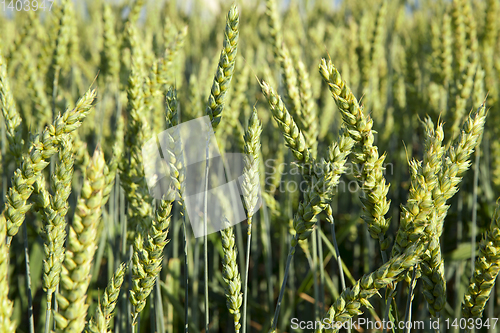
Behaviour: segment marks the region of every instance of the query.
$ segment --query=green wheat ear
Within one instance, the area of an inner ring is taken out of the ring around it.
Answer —
[[[18,112],[10,86],[6,61],[2,54],[0,52],[0,106],[5,122],[7,138],[9,145],[9,151],[18,165],[21,155],[23,146],[21,121],[22,120]]]
[[[407,270],[420,262],[420,257],[423,251],[423,247],[420,243],[419,245],[413,245],[407,249],[404,253],[396,257],[392,258],[386,263],[372,273],[364,276],[354,284],[354,286],[346,289],[329,309],[325,317],[328,323],[333,325],[336,323],[343,323],[354,317],[362,314],[361,305],[372,309],[372,306],[368,300],[375,295],[380,295],[379,290],[384,288],[398,280]],[[339,328],[335,328],[327,332],[338,332]],[[324,332],[320,328],[317,332]]]
[[[107,333],[109,329],[110,323],[114,315],[114,311],[123,281],[127,265],[122,262],[108,283],[99,305],[96,310],[94,317],[88,322],[84,332],[89,333]]]
[[[244,175],[242,187],[243,195],[245,200],[245,204],[248,214],[248,233],[251,233],[251,222],[254,210],[257,204],[259,193],[259,174],[260,152],[261,145],[260,138],[262,131],[262,126],[257,115],[257,110],[254,108],[249,120],[247,130],[244,137],[244,150],[245,154],[244,159],[245,164],[243,174]]]
[[[3,214],[0,217],[0,332],[15,332],[15,323],[11,319],[13,312],[13,302],[8,298],[9,290],[8,276],[9,268],[9,248],[6,243],[7,237],[7,222]]]
[[[221,115],[224,107],[225,96],[229,89],[234,70],[239,36],[238,25],[239,27],[239,14],[237,6],[233,5],[228,13],[226,23],[223,47],[221,52],[219,61],[208,100],[208,104],[206,110],[206,114],[209,115],[214,131],[215,131],[221,119]]]
[[[225,287],[226,303],[230,313],[233,317],[235,330],[238,333],[241,327],[240,320],[241,315],[240,310],[242,303],[241,283],[241,278],[237,262],[237,253],[233,228],[225,218],[223,226],[225,228],[221,231],[223,255],[223,278],[226,285]]]
[[[306,164],[312,161],[312,158],[310,150],[306,143],[306,140],[302,132],[284,104],[281,98],[267,82],[263,81],[260,84],[262,91],[269,104],[274,117],[282,133],[287,145],[292,151],[296,159],[303,164]]]
[[[134,252],[132,260],[133,265],[132,270],[132,287],[130,291],[129,301],[134,307],[132,314],[133,326],[137,323],[138,316],[145,307],[147,298],[150,294],[162,269],[163,253],[164,248],[168,242],[167,238],[170,225],[172,205],[175,199],[175,192],[170,189],[160,202],[155,213],[155,217],[146,231],[142,233],[138,233],[134,242]]]
[[[500,201],[497,201],[497,206],[488,231],[485,234],[479,245],[479,254],[476,260],[474,273],[470,280],[469,286],[464,298],[462,305],[462,315],[466,318],[481,318],[486,304],[489,299],[497,277],[500,271]]]
[[[326,62],[323,58],[318,69],[324,80],[328,85],[331,93],[341,113],[344,126],[345,126],[349,135],[356,143],[353,151],[354,163],[364,165],[359,175],[360,187],[367,196],[361,199],[366,215],[362,217],[367,224],[371,237],[379,240],[382,252],[388,248],[389,242],[385,238],[385,234],[389,227],[390,223],[390,219],[385,218],[390,206],[390,200],[386,199],[389,188],[384,177],[384,167],[385,155],[379,156],[378,148],[374,143],[374,139],[373,120],[368,116],[364,112],[358,101],[331,61]]]
[[[104,172],[105,162],[103,153],[98,146],[87,167],[80,197],[74,214],[73,223],[69,230],[66,253],[61,275],[60,292],[56,297],[59,307],[59,311],[54,313],[54,319],[61,330],[70,333],[83,331],[88,307],[86,303],[88,287],[90,283],[92,263],[97,246],[97,237],[98,225],[101,220],[101,212],[103,205],[103,190],[106,184]]]
[[[46,127],[41,135],[36,136],[30,140],[30,147],[28,151],[23,154],[21,164],[14,174],[11,188],[8,191],[4,209],[2,213],[7,221],[7,232],[9,245],[12,237],[16,235],[25,218],[25,215],[30,208],[27,202],[33,191],[33,184],[37,178],[49,163],[50,158],[57,153],[57,146],[65,135],[70,133],[79,128],[82,122],[89,113],[91,111],[96,94],[95,90],[88,90],[86,94],[77,102],[75,108],[66,110],[64,114],[57,117],[50,126]]]

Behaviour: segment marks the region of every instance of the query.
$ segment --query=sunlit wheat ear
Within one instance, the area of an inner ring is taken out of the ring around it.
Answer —
[[[43,83],[40,76],[40,71],[37,67],[34,57],[30,54],[30,50],[28,46],[23,46],[20,51],[20,52],[25,60],[23,64],[24,69],[28,77],[28,83],[27,88],[30,92],[30,95],[33,101],[34,110],[33,110],[36,126],[40,131],[47,125],[51,123],[52,119],[52,111],[48,97],[46,94]]]
[[[301,98],[299,90],[299,85],[297,79],[297,72],[294,66],[293,61],[288,48],[284,42],[282,28],[276,1],[274,0],[266,0],[266,13],[271,40],[275,57],[278,61],[283,74],[284,83],[286,88],[286,101],[290,108],[291,115],[294,117],[302,117],[302,109]]]
[[[238,333],[241,327],[240,320],[241,315],[240,310],[242,303],[241,283],[241,278],[237,262],[237,253],[233,228],[229,223],[229,221],[225,220],[223,226],[225,229],[221,230],[222,246],[224,256],[223,259],[223,277],[225,284],[226,303],[230,313],[233,317],[235,330]]]
[[[54,98],[57,97],[53,94],[58,94],[58,90],[59,78],[61,74],[61,70],[64,68],[68,68],[69,60],[68,48],[71,37],[71,10],[72,2],[67,0],[63,0],[61,4],[59,16],[57,37],[56,40],[55,47],[52,52],[50,67],[46,77],[47,94],[54,100],[52,100],[53,106],[55,102]]]
[[[242,190],[245,201],[245,206],[247,210],[249,223],[248,230],[249,234],[251,231],[251,219],[257,204],[259,193],[259,173],[260,151],[261,145],[260,140],[260,136],[262,132],[262,126],[258,118],[256,109],[254,108],[248,123],[248,128],[245,133],[244,140],[245,141],[244,150],[245,154],[244,159],[244,165]]]
[[[97,241],[96,237],[98,226],[101,220],[103,190],[106,184],[104,172],[105,166],[104,156],[98,146],[87,167],[81,192],[81,196],[78,201],[74,216],[72,225],[69,230],[65,259],[61,273],[60,292],[56,296],[60,310],[53,315],[58,328],[65,332],[81,332],[84,328],[88,305],[86,304],[87,292],[91,277],[90,273],[95,252],[97,248]]]
[[[8,143],[9,143],[9,150],[17,165],[20,159],[24,142],[22,136],[21,118],[18,112],[10,86],[6,61],[2,54],[0,52],[0,107],[4,118]]]
[[[442,170],[438,177],[440,194],[436,198],[436,205],[438,212],[438,217],[436,223],[438,237],[442,235],[445,218],[450,205],[446,205],[446,201],[458,192],[458,187],[465,172],[469,169],[471,164],[470,157],[481,142],[484,130],[487,113],[484,103],[478,108],[469,114],[463,124],[462,129],[458,137],[451,145],[446,152]]]
[[[427,118],[425,124],[425,149],[423,161],[412,160],[410,163],[411,179],[411,185],[407,202],[402,208],[400,223],[392,252],[393,256],[403,253],[408,246],[419,238],[425,233],[430,237],[434,235],[432,222],[430,216],[434,209],[432,194],[438,184],[437,180],[442,166],[442,158],[445,151],[443,145],[444,136],[443,125],[439,123],[436,129],[430,118]]]
[[[354,286],[345,290],[329,309],[324,318],[329,323],[343,323],[354,317],[362,314],[361,307],[373,308],[368,299],[375,295],[380,295],[378,290],[382,289],[395,282],[410,268],[419,263],[423,248],[421,244],[415,244],[408,248],[406,252],[396,257],[392,258],[386,263],[372,273],[364,276],[354,284]],[[324,330],[330,332],[338,332],[340,327],[332,330]],[[320,328],[317,332],[324,332]]]
[[[446,281],[444,277],[444,265],[440,250],[440,241],[436,229],[436,211],[435,209],[428,214],[427,218],[429,222],[426,227],[425,232],[430,238],[429,246],[423,257],[423,260],[420,266],[422,274],[422,278],[424,291],[424,296],[429,305],[429,311],[433,317],[439,317],[439,313],[443,308],[446,303]],[[436,127],[428,116],[423,123],[425,131],[425,149],[421,174],[426,183],[427,190],[432,191],[433,207],[434,205],[434,198],[439,191],[437,188],[438,182],[438,176],[442,169],[443,157],[445,150],[443,146],[444,135],[443,124],[439,123]],[[413,230],[415,223],[409,225]],[[407,235],[413,232],[407,230]],[[421,214],[425,214],[424,210]],[[418,224],[415,229],[418,229]]]
[[[172,204],[175,199],[175,191],[169,190],[160,201],[155,213],[155,217],[146,231],[141,234],[137,234],[134,243],[134,252],[132,260],[132,286],[130,293],[129,300],[134,307],[132,314],[133,325],[136,325],[138,316],[145,306],[147,297],[149,296],[161,271],[164,248],[168,242],[167,237],[170,226]]]
[[[312,158],[309,147],[307,147],[305,137],[288,111],[281,98],[267,82],[263,81],[260,83],[262,91],[268,102],[274,117],[283,135],[287,145],[292,151],[296,159],[304,164],[306,164],[310,162]]]
[[[109,326],[114,315],[114,311],[123,281],[127,265],[122,263],[115,272],[113,276],[108,283],[104,293],[92,319],[86,324],[85,332],[92,333],[105,333],[109,332]]]
[[[8,298],[9,290],[9,283],[8,279],[9,265],[9,249],[6,243],[7,231],[7,222],[3,214],[0,217],[0,331],[5,332],[15,332],[15,323],[11,319],[13,312],[13,302]]]
[[[476,260],[474,273],[470,280],[469,286],[462,302],[462,315],[466,318],[481,318],[486,304],[490,298],[497,277],[500,271],[500,201],[497,201],[497,206],[488,231],[485,234],[479,245],[479,254]]]
[[[103,4],[103,13],[102,17],[103,21],[103,49],[101,52],[101,63],[102,73],[110,82],[117,83],[119,78],[120,66],[119,51],[117,43],[117,37],[115,31],[115,18],[109,3],[105,2]]]
[[[127,219],[127,227],[132,236],[147,229],[152,218],[153,213],[153,209],[151,205],[151,198],[144,175],[144,170],[142,156],[142,148],[149,137],[148,125],[144,112],[144,94],[143,90],[144,80],[144,76],[142,68],[143,64],[143,56],[139,46],[139,38],[137,35],[137,29],[132,25],[129,26],[130,32],[130,39],[132,43],[131,69],[128,77],[127,98],[127,119],[125,136],[123,157],[119,166],[121,172],[120,177],[121,184],[124,189],[128,204]]]
[[[43,287],[47,294],[47,311],[51,311],[52,297],[60,282],[61,271],[65,256],[66,226],[67,228],[66,215],[69,208],[68,199],[71,192],[71,184],[73,173],[74,158],[72,153],[73,147],[70,136],[65,134],[60,143],[59,159],[52,177],[52,188],[54,195],[52,196],[45,187],[45,178],[40,176],[34,184],[34,193],[33,197],[35,205],[42,217],[43,226],[42,229],[42,238],[44,241],[44,246],[45,258],[43,264]],[[50,312],[46,312],[46,320],[50,320]]]
[[[444,261],[441,256],[441,252],[439,238],[433,237],[429,244],[428,251],[422,256],[423,260],[420,266],[422,274],[421,278],[424,290],[423,294],[429,305],[429,311],[434,318],[439,318],[440,313],[446,305],[446,281],[444,267]]]
[[[160,59],[159,66],[159,74],[157,78],[157,83],[163,88],[164,92],[168,86],[174,84],[175,72],[174,72],[176,60],[184,44],[187,35],[188,29],[187,25],[177,32],[177,33],[173,39],[166,48],[163,58]]]
[[[245,332],[248,291],[248,280],[250,259],[252,224],[253,215],[258,203],[260,192],[260,176],[259,172],[261,149],[260,137],[262,132],[262,126],[257,115],[257,110],[254,108],[252,113],[248,122],[248,127],[243,139],[244,141],[244,150],[245,154],[244,159],[243,182],[241,185],[244,199],[245,207],[247,211],[247,249],[244,274],[243,303],[243,317],[242,324]]]
[[[186,170],[184,163],[183,148],[181,144],[177,144],[180,142],[180,131],[177,126],[179,122],[177,91],[172,87],[167,91],[166,102],[166,120],[167,128],[175,127],[168,131],[164,132],[167,138],[167,148],[165,153],[168,154],[167,160],[169,164],[169,170],[172,184],[173,184],[176,191],[180,198],[179,202],[182,206],[182,210],[181,214],[184,214],[184,205],[183,196],[185,185]]]
[[[57,117],[51,125],[45,128],[40,136],[36,136],[30,140],[30,147],[28,152],[23,153],[21,164],[14,174],[11,187],[8,191],[3,214],[7,222],[8,244],[12,237],[16,235],[25,218],[25,214],[31,207],[26,203],[33,191],[32,186],[37,177],[48,164],[50,157],[57,153],[57,145],[65,134],[69,134],[78,128],[91,110],[94,99],[96,94],[95,90],[89,90],[77,103],[74,109],[69,109],[62,115]],[[15,201],[16,205],[12,205]]]
[[[297,211],[294,216],[293,222],[293,226],[296,233],[291,243],[292,247],[296,246],[298,241],[306,239],[312,232],[317,223],[317,215],[329,207],[334,195],[341,176],[345,171],[345,164],[354,144],[353,140],[345,135],[341,135],[338,142],[331,144],[329,148],[327,159],[322,159],[315,163],[308,189],[304,193],[304,198],[299,204]]]
[[[310,146],[313,157],[315,157],[317,152],[319,129],[319,121],[317,115],[317,108],[313,97],[311,85],[309,78],[309,74],[304,63],[300,60],[297,65],[299,87],[302,110],[302,117],[300,117],[301,126],[304,130],[304,134],[308,148]]]
[[[385,251],[389,245],[389,241],[385,240],[385,235],[390,223],[390,219],[385,218],[390,206],[390,200],[386,199],[389,188],[384,177],[384,168],[385,154],[380,157],[377,146],[374,143],[373,121],[370,117],[366,115],[348,86],[342,79],[341,75],[331,62],[322,59],[319,69],[324,81],[328,84],[331,93],[341,113],[344,126],[345,126],[349,135],[356,143],[353,153],[353,162],[359,164],[364,164],[359,176],[361,188],[365,194],[365,198],[361,198],[366,214],[363,218],[367,224],[371,236],[375,239],[379,239],[381,250]]]
[[[239,32],[238,28],[239,24],[239,12],[237,6],[233,5],[227,15],[226,24],[223,47],[221,52],[219,61],[213,81],[206,110],[206,114],[209,115],[214,131],[215,131],[221,119],[221,115],[224,107],[225,97],[230,85],[234,70],[235,62],[237,53],[237,49],[239,37]]]

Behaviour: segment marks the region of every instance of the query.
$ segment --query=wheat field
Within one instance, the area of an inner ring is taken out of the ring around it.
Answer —
[[[17,332],[118,332],[360,332],[500,332],[500,283],[496,283],[500,268],[500,0],[413,0],[337,1],[315,0],[190,1],[158,0],[0,0],[0,163],[1,167],[0,264],[0,333]],[[186,126],[202,119],[209,130],[201,139],[196,155],[194,145],[184,145]],[[225,170],[221,185],[239,183],[233,192],[217,191],[216,162],[209,147],[215,141]],[[150,175],[152,162],[144,152],[152,147],[166,172],[162,187]],[[241,174],[227,171],[232,156],[241,156]],[[245,217],[237,220],[224,213],[227,206],[236,217],[235,201]],[[198,210],[193,214],[193,197],[201,195]],[[197,166],[187,161],[195,154]]]

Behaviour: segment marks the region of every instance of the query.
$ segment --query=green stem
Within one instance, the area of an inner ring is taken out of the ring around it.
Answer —
[[[246,329],[247,327],[246,323],[247,313],[247,297],[248,281],[249,269],[249,265],[251,246],[251,228],[252,216],[251,214],[248,218],[248,225],[249,223],[247,234],[247,245],[246,254],[245,271],[244,275],[243,298],[243,308],[242,329],[242,333],[246,333]]]
[[[204,196],[204,226],[203,224],[204,230],[204,278],[205,300],[205,333],[209,333],[209,306],[208,283],[208,241],[207,232],[208,234],[207,225],[207,208],[208,204],[207,200],[208,190],[208,183],[209,161],[209,140],[210,134],[208,131],[206,146],[206,160],[205,173]]]
[[[387,255],[385,251],[383,250],[382,249],[382,244],[384,240],[384,236],[383,234],[379,234],[379,243],[383,264],[387,262]]]
[[[150,300],[150,331],[151,333],[155,333],[156,332],[158,328],[156,326],[156,318],[154,318],[158,315],[155,312],[155,303],[154,305],[155,299],[154,294],[152,291],[149,296]]]
[[[337,258],[337,262],[339,269],[339,273],[342,290],[343,291],[345,291],[346,287],[345,279],[344,274],[344,270],[343,270],[341,257],[336,238],[335,225],[334,219],[332,215],[328,214],[328,219],[331,224],[331,228],[332,238],[334,245]],[[351,333],[351,327],[348,327],[348,332]]]
[[[48,290],[47,293],[47,300],[45,316],[45,326],[44,333],[49,333],[50,331],[50,324],[51,314],[52,300],[53,290]]]
[[[343,292],[346,288],[346,284],[345,281],[344,272],[342,264],[342,262],[339,250],[336,238],[335,228],[335,224],[334,219],[332,215],[329,215],[328,218],[331,225],[331,228],[332,238],[336,254],[339,271],[340,279],[342,290]]]
[[[291,261],[295,252],[295,247],[291,245],[290,250],[287,258],[284,275],[281,287],[280,292],[277,303],[273,320],[272,325],[271,331],[276,331],[277,323],[281,306],[281,303],[283,298],[284,292],[286,285],[289,272],[290,266]]]
[[[476,241],[477,219],[477,206],[478,188],[479,166],[480,158],[479,147],[478,145],[476,152],[475,160],[474,177],[473,191],[472,212],[472,216],[471,239],[471,275],[474,276],[475,266],[475,261],[476,257],[475,253],[476,249]]]
[[[56,287],[55,294],[54,292],[53,309],[54,313],[58,311],[58,305],[56,295],[58,294],[59,290],[59,284],[57,284]],[[56,322],[54,319],[53,324],[53,329],[55,332],[56,328]]]
[[[25,257],[26,273],[27,294],[28,300],[28,308],[29,330],[30,333],[34,333],[35,332],[34,328],[33,307],[31,284],[30,266],[29,259],[29,251],[27,231],[27,221],[25,220],[23,224],[24,252]]]
[[[189,291],[188,258],[188,240],[186,224],[185,212],[184,211],[183,218],[183,222],[184,244],[184,261],[185,273],[184,271],[185,279],[185,307],[184,312],[185,320],[185,324],[184,333],[188,333],[189,323]],[[181,208],[184,209],[184,206]]]
[[[319,282],[320,290],[320,297],[319,301],[320,309],[324,309],[325,302],[324,295],[325,297],[325,292],[324,288],[325,284],[325,277],[324,266],[323,259],[324,261],[323,247],[323,243],[321,238],[320,236],[319,229],[318,227],[315,231],[315,235],[313,236],[317,238],[318,246],[318,251],[319,259],[320,267],[319,265],[320,271],[320,284]]]
[[[163,304],[160,287],[160,279],[157,279],[156,283],[155,284],[156,289],[155,302],[156,323],[158,331],[159,332],[165,332],[164,312],[163,308]]]
[[[320,317],[318,304],[319,300],[319,289],[317,271],[318,266],[317,245],[317,241],[315,235],[313,235],[312,240],[312,249],[313,253],[312,260],[312,265],[311,265],[313,277],[314,293],[314,317],[316,321],[320,320],[319,315]]]
[[[409,323],[411,319],[411,311],[413,296],[413,294],[416,282],[416,273],[417,267],[415,266],[414,265],[413,270],[411,282],[409,287],[409,291],[407,301],[405,313],[405,326],[404,333],[410,333],[411,329]]]

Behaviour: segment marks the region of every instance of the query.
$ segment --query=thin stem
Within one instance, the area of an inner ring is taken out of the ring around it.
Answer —
[[[4,200],[6,196],[7,190],[7,168],[8,164],[5,160],[6,156],[2,156],[2,194],[1,201],[2,207],[4,204]],[[2,152],[6,151],[6,131],[4,119],[2,116],[1,129],[1,137],[0,135],[1,140],[0,147],[1,145]]]
[[[314,312],[315,320],[318,321],[320,316],[319,311],[318,303],[319,301],[319,295],[318,274],[318,266],[317,245],[317,241],[316,236],[315,238],[313,234],[312,241],[312,249],[313,253],[312,260],[312,267],[311,265],[313,277],[314,293]]]
[[[207,200],[208,192],[208,183],[209,161],[209,140],[210,134],[207,130],[206,155],[205,177],[204,194],[204,248],[204,273],[205,305],[205,332],[208,333],[209,331],[209,308],[208,285],[208,244],[207,232],[208,234],[207,225],[207,208],[208,204]]]
[[[393,288],[392,287],[388,287],[386,290],[386,298],[384,316],[384,321],[382,322],[388,322],[391,306],[393,298],[392,294],[393,290]]]
[[[332,215],[329,215],[328,218],[330,222],[331,226],[332,239],[334,244],[339,270],[340,279],[342,290],[343,292],[346,288],[346,285],[345,280],[344,273],[342,265],[342,262],[338,246],[336,238],[335,228],[335,224],[334,219]]]
[[[277,303],[273,320],[272,324],[272,328],[271,331],[275,331],[277,326],[277,323],[279,315],[281,304],[283,298],[284,292],[286,285],[289,272],[290,266],[291,261],[295,252],[295,247],[291,245],[290,250],[287,259],[284,275],[280,292]]]
[[[248,283],[249,269],[249,265],[251,246],[251,227],[252,217],[251,214],[248,218],[248,225],[249,223],[247,234],[247,241],[246,258],[244,278],[243,295],[243,308],[242,329],[242,333],[246,333],[247,303],[247,296]]]
[[[194,325],[198,328],[199,323],[198,316],[200,305],[198,301],[199,289],[199,270],[200,264],[199,262],[200,258],[199,254],[200,250],[199,238],[196,238],[195,241],[193,259],[194,264],[193,271],[193,296],[192,317]]]
[[[52,304],[51,300],[52,300],[53,291],[52,290],[48,290],[47,293],[47,300],[45,316],[45,326],[44,333],[48,333],[50,332],[50,328],[51,310]]]
[[[383,234],[380,234],[379,237],[379,243],[381,254],[382,259],[383,263],[386,263],[387,261],[387,255],[385,251],[383,250],[382,249],[382,244],[384,240],[384,238]]]
[[[28,305],[28,309],[29,327],[30,333],[34,333],[35,332],[34,328],[33,307],[32,301],[31,278],[30,272],[29,255],[28,241],[27,230],[27,225],[26,219],[23,224],[24,247],[25,262],[26,268],[26,279],[27,289]]]
[[[479,166],[480,159],[479,146],[476,151],[475,161],[474,176],[473,192],[472,211],[472,216],[471,239],[471,275],[474,275],[475,267],[475,260],[476,240],[477,218],[477,206],[478,188]]]
[[[409,292],[406,306],[405,315],[405,328],[404,333],[410,333],[411,328],[410,327],[409,322],[411,319],[411,309],[413,297],[414,288],[416,283],[416,271],[417,267],[415,266],[414,265],[413,270],[412,277],[409,289]]]
[[[58,84],[60,71],[60,67],[58,66],[53,70],[55,70],[53,83],[52,98],[52,116],[54,120],[56,116],[56,102],[58,91]]]
[[[58,294],[59,290],[59,284],[57,284],[56,287],[55,294],[54,292],[53,309],[54,313],[58,311],[58,307],[57,298],[55,296]],[[56,328],[56,322],[57,321],[53,320],[53,329],[55,332]]]
[[[269,309],[272,309],[273,303],[273,291],[274,285],[272,275],[272,250],[270,245],[271,243],[271,236],[269,231],[270,229],[269,214],[266,203],[267,202],[263,201],[262,212],[263,219],[263,223],[261,223],[261,230],[263,250],[265,253],[265,267],[267,280],[268,290],[268,303]]]
[[[317,238],[318,246],[319,264],[320,272],[320,300],[319,298],[320,305],[320,309],[324,309],[325,302],[324,295],[325,297],[325,292],[324,288],[325,284],[325,275],[324,266],[323,259],[324,261],[323,247],[323,243],[319,232],[319,228],[318,227],[315,231],[315,235],[313,235]]]
[[[155,305],[156,317],[156,323],[158,331],[159,332],[165,332],[164,312],[163,303],[161,295],[160,284],[160,279],[158,278],[155,284],[156,290],[155,302],[156,306]]]
[[[149,296],[150,300],[150,329],[151,333],[155,333],[157,331],[156,322],[155,303],[154,305],[155,299],[154,294],[152,291]]]
[[[188,238],[187,234],[186,221],[185,213],[184,211],[183,218],[183,222],[184,244],[184,263],[185,273],[184,271],[185,279],[185,309],[184,313],[185,319],[185,328],[183,332],[188,333],[189,323],[189,291],[188,258]],[[184,206],[181,208],[184,209]]]
[[[346,287],[344,272],[342,265],[341,257],[336,238],[335,225],[334,219],[332,215],[328,214],[328,219],[331,224],[331,228],[332,238],[337,257],[337,262],[339,269],[339,273],[342,290],[343,291],[345,291]],[[348,327],[348,328],[348,332],[350,333],[352,328]]]

